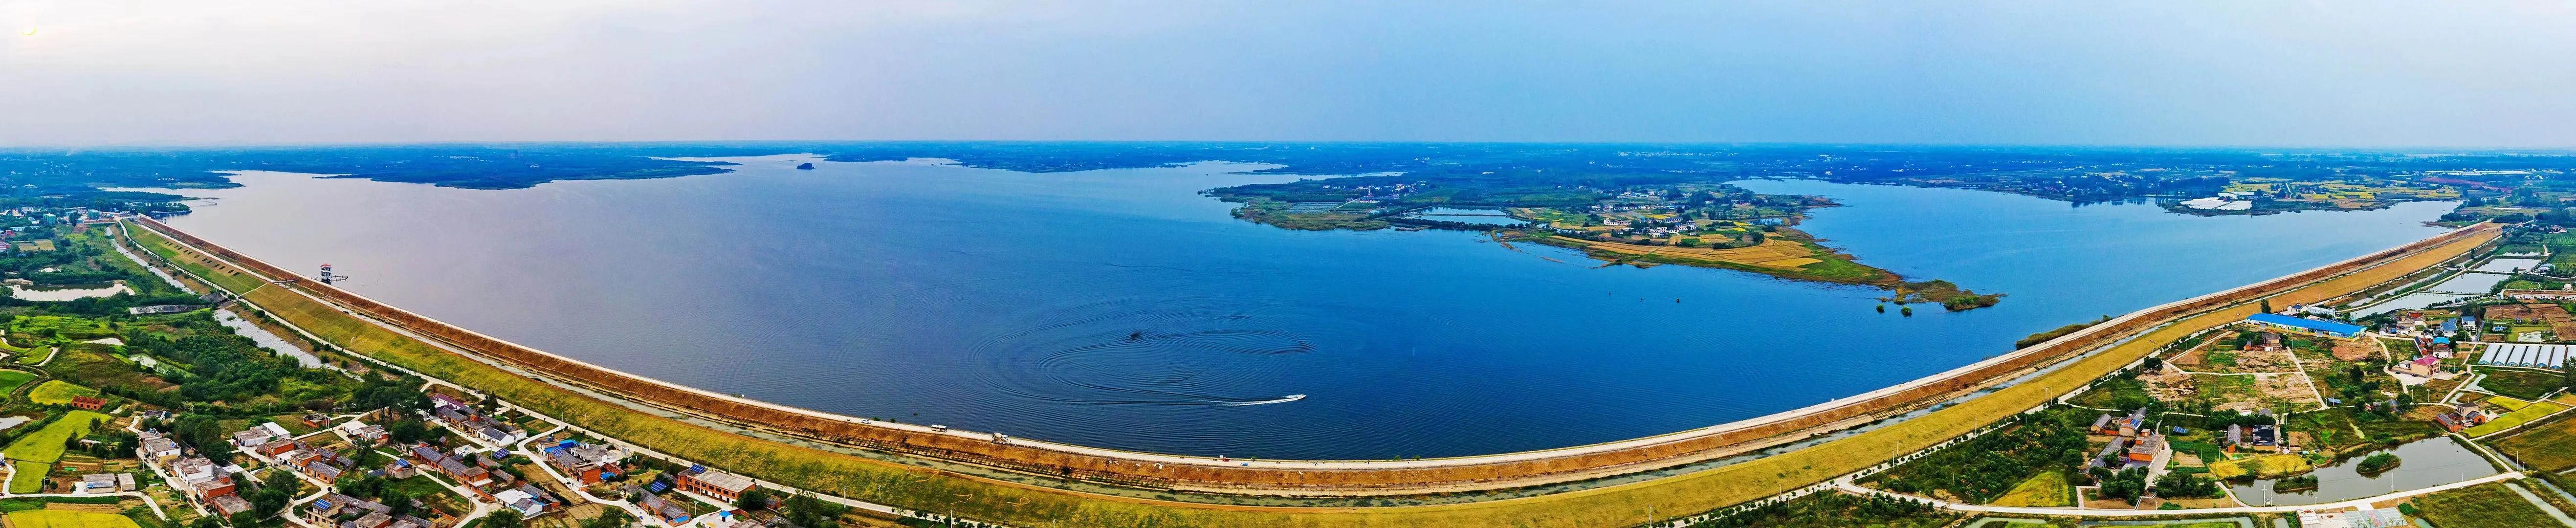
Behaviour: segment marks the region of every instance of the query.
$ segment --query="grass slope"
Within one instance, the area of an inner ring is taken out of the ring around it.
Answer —
[[[633,411],[519,377],[359,321],[304,296],[269,285],[249,291],[249,300],[278,316],[351,350],[491,393],[521,405],[642,446],[765,479],[891,505],[950,512],[972,518],[1018,525],[1083,526],[1224,527],[1463,526],[1579,527],[1632,525],[1646,509],[1678,513],[1707,511],[1823,481],[1951,438],[2074,390],[2196,330],[2236,321],[2258,310],[2253,304],[2240,305],[2187,319],[2039,377],[1917,418],[1797,451],[1670,478],[1535,497],[1453,505],[1363,508],[1275,508],[1202,505],[1097,496],[961,477],[924,476],[919,469],[716,431]],[[2277,296],[2274,304],[2316,302],[2377,284],[2448,259],[2490,239],[2492,232],[2466,238],[2394,263],[2357,272]],[[147,234],[136,238],[148,246],[169,243]],[[155,246],[152,251],[168,254],[173,248]]]
[[[264,285],[264,281],[251,274],[206,258],[199,254],[180,248],[164,237],[147,229],[129,226],[125,231],[132,234],[132,240],[156,255],[175,263],[181,268],[236,294],[241,294]]]

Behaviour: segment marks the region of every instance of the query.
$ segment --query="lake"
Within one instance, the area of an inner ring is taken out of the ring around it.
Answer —
[[[1883,269],[2009,294],[1998,307],[1962,312],[1873,313],[1878,290],[1789,281],[1732,271],[1673,266],[1604,268],[1572,251],[1521,243],[1508,250],[1479,234],[1453,231],[1298,232],[1241,222],[1200,189],[1298,178],[1238,173],[1265,166],[1232,164],[1040,174],[969,168],[930,161],[798,164],[813,156],[748,157],[738,173],[651,180],[555,182],[520,190],[470,190],[274,173],[244,173],[241,188],[178,191],[212,200],[169,224],[295,270],[334,264],[348,289],[499,337],[642,375],[811,409],[1142,451],[1269,458],[1443,457],[1578,445],[1696,428],[1850,396],[2000,354],[2028,333],[2232,287],[2383,249],[2442,232],[2422,225],[2452,204],[2414,203],[2377,211],[2214,217],[2179,216],[2145,204],[2075,206],[2031,197],[1976,191],[1782,181],[1745,181],[1761,192],[1824,194],[1847,205],[1817,210],[1805,228]]]
[[[2273,492],[2276,479],[2255,480],[2244,484],[2227,484],[2240,501],[2252,506],[2319,504],[2372,497],[2397,492],[2465,481],[2497,474],[2502,472],[2481,455],[2449,437],[2435,437],[2405,444],[2384,451],[2400,457],[2398,466],[2378,475],[2364,476],[2356,469],[2360,460],[2372,453],[2358,454],[2334,466],[2319,468],[2308,475],[2318,477],[2318,489],[2291,493]]]

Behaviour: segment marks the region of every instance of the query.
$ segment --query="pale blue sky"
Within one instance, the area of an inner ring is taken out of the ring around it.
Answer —
[[[1428,3],[1342,2],[715,2],[568,0],[538,2],[281,0],[245,6],[211,2],[36,0],[0,5],[0,117],[0,145],[174,144],[546,140],[836,139],[1084,139],[1803,142],[2159,145],[2576,147],[2576,8],[2563,3],[2299,2]]]

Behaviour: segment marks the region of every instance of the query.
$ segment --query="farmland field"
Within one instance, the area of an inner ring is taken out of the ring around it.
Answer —
[[[28,510],[8,513],[6,517],[10,528],[139,528],[133,519],[117,514],[67,510]]]
[[[83,396],[94,396],[98,394],[96,390],[60,380],[50,380],[38,386],[28,394],[30,402],[46,405],[68,404],[73,398]]]
[[[2494,447],[2539,471],[2554,472],[2576,467],[2576,421],[2563,418],[2533,426],[2489,443]]]
[[[92,421],[104,422],[113,418],[106,415],[88,411],[74,410],[40,430],[19,438],[2,451],[9,460],[51,463],[59,459],[62,455],[65,442],[70,438],[87,434],[91,429]]]
[[[2487,376],[2478,382],[2478,386],[2494,391],[2498,394],[2524,400],[2534,400],[2564,384],[2564,377],[2556,373],[2511,369],[2480,369]]]
[[[2565,405],[2548,401],[2530,403],[2519,409],[2480,425],[2463,430],[2462,433],[2472,438],[2511,429],[2524,423],[2567,409]]]
[[[68,439],[86,435],[91,431],[93,421],[103,422],[112,419],[106,415],[88,411],[74,410],[39,430],[19,438],[1,452],[15,465],[16,471],[7,488],[12,493],[32,493],[38,491],[46,473],[50,470],[52,463],[60,459]]]
[[[2418,497],[2412,501],[2425,519],[2442,528],[2497,528],[2555,526],[2560,524],[2542,510],[2502,484],[2486,484]]]
[[[15,390],[36,378],[35,374],[22,371],[0,369],[0,394],[12,394]]]
[[[2062,473],[2050,471],[2024,481],[1988,505],[1994,506],[2033,507],[2072,506],[2072,488]]]

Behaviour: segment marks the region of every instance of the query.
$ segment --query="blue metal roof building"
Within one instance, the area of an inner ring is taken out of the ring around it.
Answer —
[[[2287,316],[2269,313],[2259,313],[2247,317],[2246,321],[2257,324],[2278,327],[2293,330],[2310,332],[2345,338],[2356,337],[2366,329],[2361,326],[2336,322]]]

